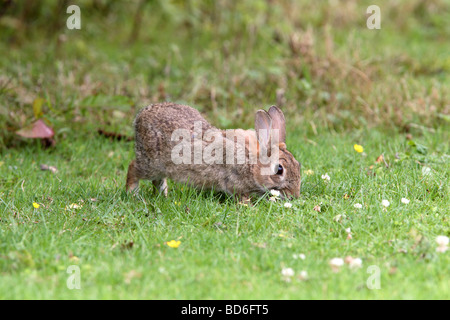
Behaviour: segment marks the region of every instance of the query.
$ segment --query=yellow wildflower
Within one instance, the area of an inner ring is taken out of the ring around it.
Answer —
[[[361,145],[355,144],[354,145],[354,150],[359,153],[361,153],[365,150],[364,149]]]
[[[70,262],[73,263],[78,263],[80,259],[76,256],[70,256],[69,259]]]
[[[33,207],[37,209],[38,207],[39,209],[40,205],[38,203],[34,202],[33,203]]]
[[[173,248],[178,248],[181,243],[181,241],[172,240],[168,242],[165,243],[170,247]]]

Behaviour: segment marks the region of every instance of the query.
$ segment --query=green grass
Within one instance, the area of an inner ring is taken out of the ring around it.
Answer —
[[[39,143],[5,153],[1,166],[2,186],[0,190],[0,242],[1,298],[139,298],[162,299],[306,299],[314,298],[361,299],[371,298],[426,299],[449,299],[449,253],[437,253],[435,239],[439,235],[449,235],[448,144],[442,142],[443,132],[425,136],[418,142],[428,147],[426,155],[420,154],[401,136],[393,138],[377,131],[351,135],[331,134],[316,136],[316,145],[299,143],[302,132],[291,131],[290,147],[303,164],[302,198],[292,201],[293,208],[285,208],[282,201],[274,203],[262,199],[252,207],[238,206],[230,199],[208,192],[198,192],[185,186],[171,184],[168,199],[152,194],[149,183],[143,183],[137,196],[127,195],[124,190],[127,162],[133,158],[133,143],[111,142],[102,138],[72,137],[60,143],[57,150],[41,150]],[[353,271],[346,265],[337,273],[333,273],[328,263],[331,258],[349,256],[362,258],[363,268]],[[68,290],[66,283],[68,266],[79,265],[81,272],[81,290]],[[379,266],[381,273],[381,290],[369,290],[366,285],[369,265]],[[304,269],[310,278],[306,282],[294,278],[289,284],[282,279],[282,267],[291,267],[298,274]],[[38,169],[41,163],[57,166],[58,174]],[[352,148],[355,140],[363,144],[366,155],[357,154]],[[424,176],[418,158],[432,169],[432,176]],[[383,153],[390,168],[375,163],[375,159]],[[173,239],[181,241],[179,248],[170,248],[164,243]],[[327,185],[320,177],[325,172],[332,178]],[[293,254],[305,253],[306,260],[294,259]],[[386,198],[391,204],[385,211],[380,204]],[[352,239],[347,241],[345,228],[351,228]],[[66,208],[73,203],[81,205],[79,209]],[[406,205],[400,201],[404,196],[411,202]],[[375,175],[366,174],[372,164]],[[363,209],[353,208],[355,203],[362,203]],[[37,210],[32,206],[33,201],[41,204]],[[312,209],[320,203],[321,213]],[[306,170],[313,170],[315,174],[305,175]]]
[[[373,1],[244,1],[238,2],[152,1],[143,8],[140,32],[133,41],[130,36],[139,1],[114,2],[81,0],[82,30],[66,30],[63,18],[68,16],[56,2],[25,0],[0,15],[0,241],[0,299],[92,299],[450,299],[449,252],[436,253],[436,236],[450,236],[449,209],[449,107],[450,95],[448,41],[450,34],[448,1],[407,0],[379,4],[382,12],[382,30],[367,30],[365,10]],[[125,193],[126,168],[134,155],[134,142],[112,141],[96,133],[100,129],[132,136],[132,120],[139,109],[150,103],[167,100],[189,104],[200,110],[215,125],[222,128],[251,128],[256,110],[278,103],[287,116],[287,146],[302,164],[302,195],[288,208],[261,198],[252,208],[239,205],[225,195],[199,191],[170,182],[168,199],[152,193],[149,182],[143,182],[136,197]],[[36,120],[32,102],[43,97],[42,113],[55,130],[56,147],[44,150],[39,142],[19,138],[14,132]],[[353,271],[346,264],[335,274],[329,264],[331,258],[360,257],[364,265]],[[72,265],[80,266],[82,290],[69,290],[67,268]],[[379,267],[381,288],[371,290],[366,286],[369,265]],[[287,283],[281,273],[283,268],[292,268],[296,275]],[[41,163],[59,168],[57,174],[40,170]],[[180,240],[179,248],[169,248],[167,241]],[[354,143],[364,146],[364,154],[355,153]],[[308,273],[307,281],[297,278],[302,270]],[[320,175],[327,173],[331,181],[325,184]],[[390,200],[390,207],[383,209],[381,200]],[[347,240],[346,228],[351,228],[352,239]],[[431,168],[431,175],[424,174],[423,167]],[[382,153],[386,162],[375,163]],[[305,260],[293,258],[303,252]],[[401,202],[402,197],[411,200],[407,205]]]

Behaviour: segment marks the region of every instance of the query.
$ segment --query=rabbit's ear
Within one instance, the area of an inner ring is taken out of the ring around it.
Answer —
[[[272,120],[272,130],[278,130],[279,143],[285,143],[286,137],[285,118],[283,112],[279,108],[275,106],[271,106],[268,112]]]
[[[259,110],[256,112],[255,123],[255,129],[258,141],[263,148],[268,148],[269,144],[270,136],[270,132],[272,125],[272,120],[269,114],[264,110]]]

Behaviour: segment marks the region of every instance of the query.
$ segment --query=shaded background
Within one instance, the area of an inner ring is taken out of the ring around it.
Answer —
[[[14,133],[42,116],[55,130],[57,139],[63,139],[71,135],[86,136],[96,135],[98,128],[132,137],[132,121],[138,109],[150,103],[169,100],[188,104],[200,109],[214,125],[224,128],[252,127],[255,110],[276,104],[282,107],[288,117],[288,127],[301,129],[305,135],[331,130],[342,131],[368,127],[377,127],[403,133],[413,130],[428,130],[449,124],[450,23],[450,1],[439,0],[383,1],[278,1],[272,0],[250,1],[106,1],[100,0],[66,1],[0,0],[0,149],[19,146],[24,142]],[[381,8],[381,30],[368,30],[366,8],[374,3]],[[68,30],[66,9],[72,3],[81,8],[81,30]]]

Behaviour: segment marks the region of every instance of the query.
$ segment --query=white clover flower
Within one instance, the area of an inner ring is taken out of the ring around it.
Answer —
[[[292,268],[283,268],[281,272],[282,276],[285,277],[290,277],[294,276],[294,272]]]
[[[351,269],[355,269],[363,267],[362,266],[362,260],[359,258],[355,258],[353,259],[349,262],[349,266]]]
[[[391,203],[387,200],[383,199],[381,203],[383,207],[388,207],[390,204]]]
[[[275,197],[279,197],[280,195],[280,191],[272,189],[273,190],[270,190],[271,195]]]
[[[354,206],[355,208],[360,209],[362,208],[362,204],[358,203],[355,203]]]
[[[71,209],[80,209],[82,206],[75,203],[73,203],[65,207],[66,210]]]
[[[293,254],[293,258],[296,259],[306,260],[304,259],[307,257],[303,254]]]
[[[425,166],[423,167],[422,168],[422,172],[423,176],[428,176],[432,174],[432,171],[430,167]]]
[[[158,271],[161,273],[166,273],[166,269],[163,267],[159,267]]]
[[[339,267],[343,265],[344,264],[344,260],[341,258],[334,258],[330,260],[330,265]]]
[[[344,265],[344,260],[341,258],[334,258],[330,260],[329,263],[333,271],[334,272],[340,271],[339,270],[339,268]]]
[[[439,246],[447,246],[449,243],[449,238],[447,236],[443,236],[441,235],[436,237],[436,241]]]
[[[346,233],[351,233],[351,228],[347,228],[345,229]]]
[[[436,241],[438,245],[438,246],[436,249],[437,252],[443,253],[447,251],[448,250],[449,238],[446,236],[438,236],[436,237]]]
[[[292,206],[292,204],[288,202],[286,202],[285,204],[284,202],[284,207],[287,208],[291,208]]]
[[[308,275],[307,271],[303,270],[304,271],[301,271],[298,277],[300,280],[306,280],[308,279]]]
[[[323,175],[321,175],[321,178],[325,181],[323,182],[327,182],[330,181],[330,177],[327,173]]]
[[[406,198],[402,198],[401,201],[403,204],[407,204],[411,201]]]

